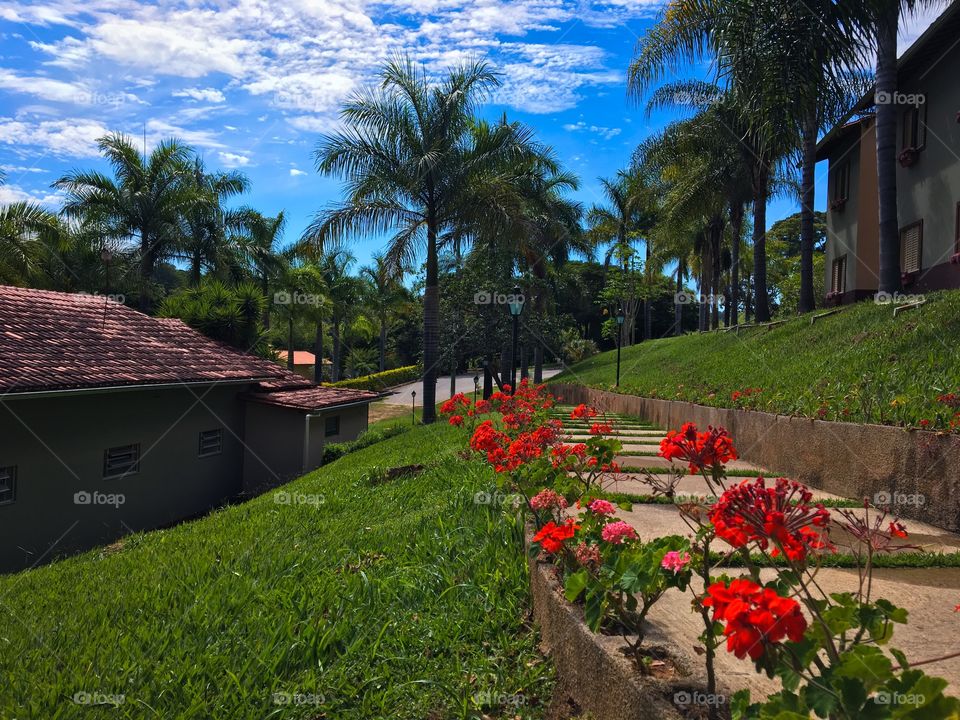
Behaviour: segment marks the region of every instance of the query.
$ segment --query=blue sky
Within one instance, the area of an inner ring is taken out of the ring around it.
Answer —
[[[468,58],[485,57],[503,74],[503,87],[484,111],[492,116],[503,112],[536,128],[541,139],[555,148],[561,161],[583,179],[578,198],[588,205],[600,200],[596,179],[625,166],[635,145],[676,116],[663,112],[650,117],[625,97],[625,71],[636,41],[655,18],[662,5],[651,0],[611,0],[599,3],[558,0],[382,0],[378,2],[319,0],[268,1],[160,0],[145,4],[126,0],[75,0],[19,2],[0,1],[0,164],[7,174],[7,185],[0,188],[0,203],[28,198],[56,208],[59,199],[49,183],[71,168],[103,168],[95,149],[95,139],[111,130],[146,138],[148,145],[174,134],[194,146],[211,167],[240,169],[251,178],[252,190],[243,201],[270,215],[283,209],[289,214],[288,241],[298,236],[314,212],[340,197],[338,181],[315,174],[311,153],[320,134],[336,128],[338,106],[352,91],[370,82],[379,63],[395,52],[408,52],[433,72]],[[380,247],[379,237],[355,241],[352,249],[362,264]],[[903,48],[929,23],[929,15],[913,19],[900,35]],[[780,199],[770,207],[770,222],[795,211],[795,202]],[[826,195],[821,181],[818,207]]]

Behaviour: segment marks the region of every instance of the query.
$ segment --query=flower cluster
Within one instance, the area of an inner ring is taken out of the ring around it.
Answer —
[[[629,540],[635,540],[639,538],[636,531],[629,523],[622,521],[616,521],[605,525],[601,532],[601,536],[604,541],[616,545],[620,545]]]
[[[731,400],[736,403],[762,393],[762,388],[746,388],[746,389],[734,391],[731,395]]]
[[[900,542],[908,537],[907,528],[897,519],[890,521],[886,520],[888,516],[885,510],[875,511],[871,517],[868,503],[865,501],[863,509],[857,512],[847,509],[838,510],[841,519],[838,524],[841,529],[852,537],[859,545],[873,553],[892,553],[900,550],[917,549],[921,546]]]
[[[449,415],[457,412],[462,408],[469,408],[472,404],[470,400],[466,397],[464,393],[457,393],[452,397],[441,405],[440,413],[444,415]]]
[[[597,515],[607,517],[611,516],[616,512],[616,508],[612,503],[607,500],[601,499],[595,499],[587,505],[588,510]]]
[[[691,473],[722,466],[728,462],[737,458],[732,439],[724,428],[716,428],[709,426],[707,431],[700,433],[694,423],[685,423],[679,431],[670,431],[660,444],[659,455],[668,460],[678,459],[687,462]]]
[[[600,548],[597,545],[581,542],[574,548],[574,556],[580,566],[585,568],[596,569],[602,564],[602,557]]]
[[[665,554],[660,566],[666,570],[672,571],[675,575],[684,569],[691,561],[691,557],[689,552],[670,551]]]
[[[574,537],[576,531],[580,526],[576,524],[574,520],[571,518],[559,525],[552,521],[545,524],[533,538],[533,542],[538,543],[547,553],[556,554],[560,552],[564,546],[564,542]]]
[[[738,549],[754,541],[764,550],[772,546],[771,555],[776,556],[782,552],[792,561],[803,562],[810,550],[832,548],[827,538],[827,528],[831,515],[822,504],[812,504],[812,494],[808,488],[800,483],[778,477],[773,487],[767,487],[763,477],[750,481],[745,481],[725,491],[709,514],[717,535]]]
[[[554,490],[548,488],[541,491],[530,499],[530,506],[535,510],[551,510],[556,509],[560,510],[568,508],[568,504],[565,498]]]
[[[581,419],[591,419],[597,416],[600,412],[595,408],[591,407],[581,403],[571,413],[570,418],[574,420]]]
[[[612,426],[608,423],[594,423],[589,430],[589,434],[592,435],[599,436],[609,434],[613,432]]]
[[[497,472],[512,472],[525,464],[542,456],[546,448],[556,441],[557,429],[551,424],[542,425],[529,432],[522,432],[515,439],[495,428],[492,421],[486,420],[477,427],[470,442],[471,450],[486,453],[487,460]]]
[[[726,584],[720,581],[707,588],[707,596],[702,602],[703,606],[714,608],[714,622],[725,623],[723,633],[727,639],[727,650],[741,659],[748,655],[754,662],[762,657],[767,647],[778,644],[786,638],[794,642],[801,642],[808,626],[796,600],[780,596],[772,588],[764,588],[747,579],[738,579]]]

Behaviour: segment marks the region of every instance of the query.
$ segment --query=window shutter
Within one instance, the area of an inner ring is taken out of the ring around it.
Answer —
[[[917,223],[904,229],[901,233],[901,256],[902,272],[907,273],[916,272],[920,270],[922,223]]]
[[[840,293],[844,291],[845,277],[845,273],[846,255],[833,260],[832,266],[831,287],[831,292]]]
[[[103,478],[109,478],[121,477],[139,472],[140,448],[139,443],[107,449],[104,454],[104,461]]]

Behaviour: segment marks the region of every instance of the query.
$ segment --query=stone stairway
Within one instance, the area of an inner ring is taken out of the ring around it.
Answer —
[[[909,611],[909,624],[897,626],[890,646],[903,650],[912,663],[960,651],[960,613],[953,612],[960,599],[960,568],[875,569],[872,598],[885,598]],[[622,471],[605,477],[601,484],[605,492],[639,495],[652,495],[651,487],[644,482],[644,470],[661,473],[674,467],[687,468],[655,456],[666,431],[634,418],[609,413],[589,421],[570,420],[571,407],[555,407],[551,415],[564,422],[565,442],[586,442],[594,422],[611,424],[613,432],[603,437],[614,437],[622,441],[624,454],[616,457]],[[649,617],[651,625],[650,642],[674,645],[693,658],[703,629],[701,618],[690,610],[691,596],[672,589],[654,608]],[[644,539],[673,534],[689,536],[693,533],[673,506],[660,504],[633,504],[632,510],[618,510],[618,517],[634,526]],[[718,674],[729,691],[749,687],[756,698],[778,691],[780,682],[757,674],[749,660],[741,660],[721,649],[717,657]],[[931,525],[911,520],[906,522],[910,544],[923,546],[921,550],[904,552],[951,553],[960,551],[960,536]],[[816,579],[825,592],[857,591],[859,573],[854,569],[821,568]],[[728,486],[759,475],[777,478],[776,469],[765,469],[740,459],[728,464]],[[951,694],[960,695],[960,657],[926,665],[926,672],[948,679]],[[678,495],[705,497],[711,493],[703,477],[685,475],[676,488]],[[839,552],[849,552],[850,540],[836,525],[831,530],[831,537]],[[814,489],[815,499],[839,501],[842,497]],[[735,577],[743,572],[738,568],[719,570]],[[860,515],[866,510],[856,507],[849,510]],[[766,577],[775,571],[765,570]]]

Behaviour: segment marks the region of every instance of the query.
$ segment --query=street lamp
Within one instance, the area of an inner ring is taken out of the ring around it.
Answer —
[[[619,387],[620,381],[620,369],[621,355],[622,333],[625,317],[622,305],[618,305],[616,317],[617,329],[617,357],[616,380],[616,387]]]
[[[479,386],[479,382],[480,380],[478,372],[473,379],[475,389],[474,390],[474,405],[476,405],[478,396]]]
[[[516,393],[516,366],[519,328],[519,319],[524,307],[524,298],[519,287],[515,285],[513,289],[512,295],[508,304],[513,323],[512,332],[512,345],[510,374],[511,380],[511,392]]]
[[[412,424],[414,425],[416,424],[415,413],[416,401],[415,401],[417,392],[414,389],[411,393],[412,399]]]

